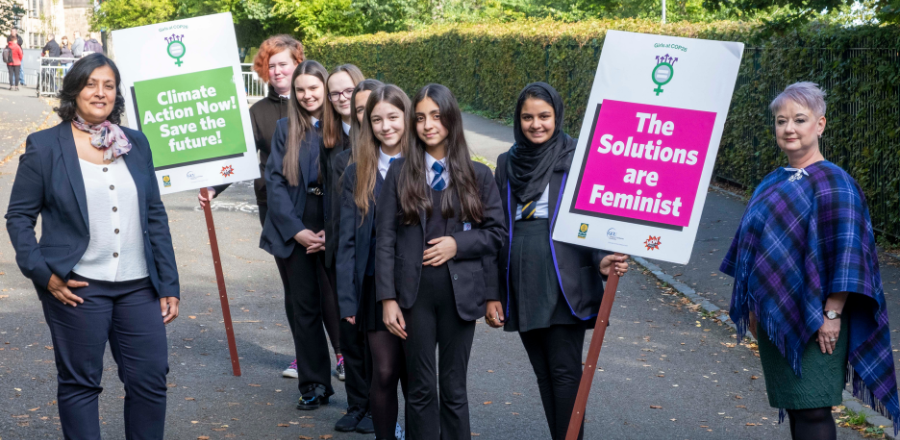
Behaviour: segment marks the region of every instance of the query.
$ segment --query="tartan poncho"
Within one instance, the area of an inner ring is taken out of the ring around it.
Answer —
[[[822,161],[795,172],[780,168],[765,177],[752,196],[733,242],[719,270],[735,278],[730,313],[740,336],[745,333],[749,323],[749,312],[753,311],[773,343],[792,366],[796,375],[801,376],[801,360],[803,349],[824,323],[823,308],[828,295],[838,292],[850,292],[842,316],[848,323],[849,340],[848,379],[852,380],[854,395],[894,421],[895,433],[900,427],[900,407],[890,340],[888,318],[870,216],[864,196],[856,181],[837,165],[827,161]]]

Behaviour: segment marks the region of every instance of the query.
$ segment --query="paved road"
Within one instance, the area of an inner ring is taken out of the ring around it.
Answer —
[[[332,405],[312,413],[295,411],[296,381],[280,378],[280,372],[293,357],[291,339],[283,313],[281,286],[271,257],[258,248],[259,225],[252,204],[252,187],[241,183],[221,195],[215,215],[244,376],[232,377],[203,217],[190,193],[165,196],[183,288],[181,317],[167,328],[170,358],[167,439],[296,439],[301,438],[368,439],[367,435],[334,433],[331,426],[340,416],[346,400],[340,383],[334,380],[338,393]],[[772,440],[789,438],[787,426],[776,424],[777,411],[767,405],[759,361],[750,348],[737,344],[730,328],[711,322],[659,287],[654,278],[635,270],[622,280],[589,403],[586,439],[712,439],[731,438]],[[0,439],[61,439],[55,402],[55,371],[50,337],[32,286],[18,271],[9,242],[0,239],[0,402]],[[479,439],[549,438],[535,381],[518,336],[491,329],[479,322],[470,365],[469,392],[472,429]],[[121,415],[124,392],[111,356],[105,358],[104,391],[100,398],[103,432],[105,439],[124,439]],[[0,165],[0,206],[7,206],[16,160]],[[861,438],[855,432],[841,428],[839,439]],[[0,89],[0,99],[26,99],[24,95],[11,98]],[[499,143],[508,137],[485,135]],[[0,149],[9,146],[0,135]],[[28,118],[41,118],[37,110]]]

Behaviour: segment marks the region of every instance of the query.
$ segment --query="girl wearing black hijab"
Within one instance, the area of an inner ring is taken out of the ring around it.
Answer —
[[[538,82],[525,86],[518,99],[514,122],[515,145],[499,157],[495,177],[500,192],[509,234],[500,253],[499,276],[501,301],[488,301],[486,319],[489,325],[509,331],[518,331],[535,372],[552,440],[563,440],[566,436],[582,373],[582,354],[586,329],[594,327],[603,292],[604,282],[611,269],[622,275],[628,270],[627,256],[553,241],[551,232],[560,209],[560,203],[577,142],[562,131],[564,109],[562,101],[555,89],[546,83]]]

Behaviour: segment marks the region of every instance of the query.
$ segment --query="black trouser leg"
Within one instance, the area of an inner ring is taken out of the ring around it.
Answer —
[[[422,269],[419,291],[416,302],[411,309],[403,310],[408,336],[406,341],[409,387],[406,418],[409,438],[419,440],[437,439],[446,440],[471,439],[466,384],[467,366],[474,336],[475,322],[461,320],[457,312],[449,272],[446,266],[433,267],[427,266]],[[440,397],[438,396],[435,351],[437,347],[440,355]]]
[[[585,328],[579,325],[554,325],[548,328],[522,332],[520,335],[536,375],[540,392],[552,439],[557,440],[565,439],[577,395],[582,373],[582,356],[584,344]],[[583,423],[578,439],[583,438]]]
[[[823,408],[817,408],[797,410],[787,410],[792,428],[792,436],[793,440],[836,440],[836,428],[830,407]]]
[[[305,248],[298,245],[284,262],[287,276],[287,294],[290,305],[288,311],[293,322],[292,330],[296,356],[300,391],[307,397],[312,394],[311,389],[318,385],[324,386],[326,393],[332,393],[330,374],[330,358],[323,323],[319,274],[323,265],[321,253],[307,254]]]
[[[405,383],[407,375],[403,344],[401,339],[387,331],[372,331],[367,333],[372,361],[371,370],[372,374],[369,398],[376,438],[391,439],[394,434],[399,412],[399,401],[397,391],[397,382]]]
[[[340,331],[340,316],[336,291],[336,268],[334,262],[331,268],[324,267],[324,260],[325,251],[318,253],[323,261],[323,263],[320,267],[319,280],[320,288],[322,296],[322,308],[323,320],[327,334],[335,354],[342,354]]]
[[[285,311],[287,319],[292,335],[295,333],[293,314],[292,298],[290,294],[290,289],[288,281],[288,277],[287,260],[275,257],[276,264],[283,286]]]
[[[369,368],[367,360],[370,358],[365,340],[365,334],[360,328],[359,323],[353,324],[345,320],[340,320],[340,332],[342,352],[344,359],[346,378],[344,383],[347,395],[348,408],[357,407],[366,412],[369,407],[368,399],[369,387]]]

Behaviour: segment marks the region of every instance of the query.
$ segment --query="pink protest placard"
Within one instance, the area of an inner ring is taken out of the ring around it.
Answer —
[[[572,207],[575,212],[596,217],[679,230],[689,225],[716,117],[714,112],[691,110],[617,101],[606,99],[598,108]]]

